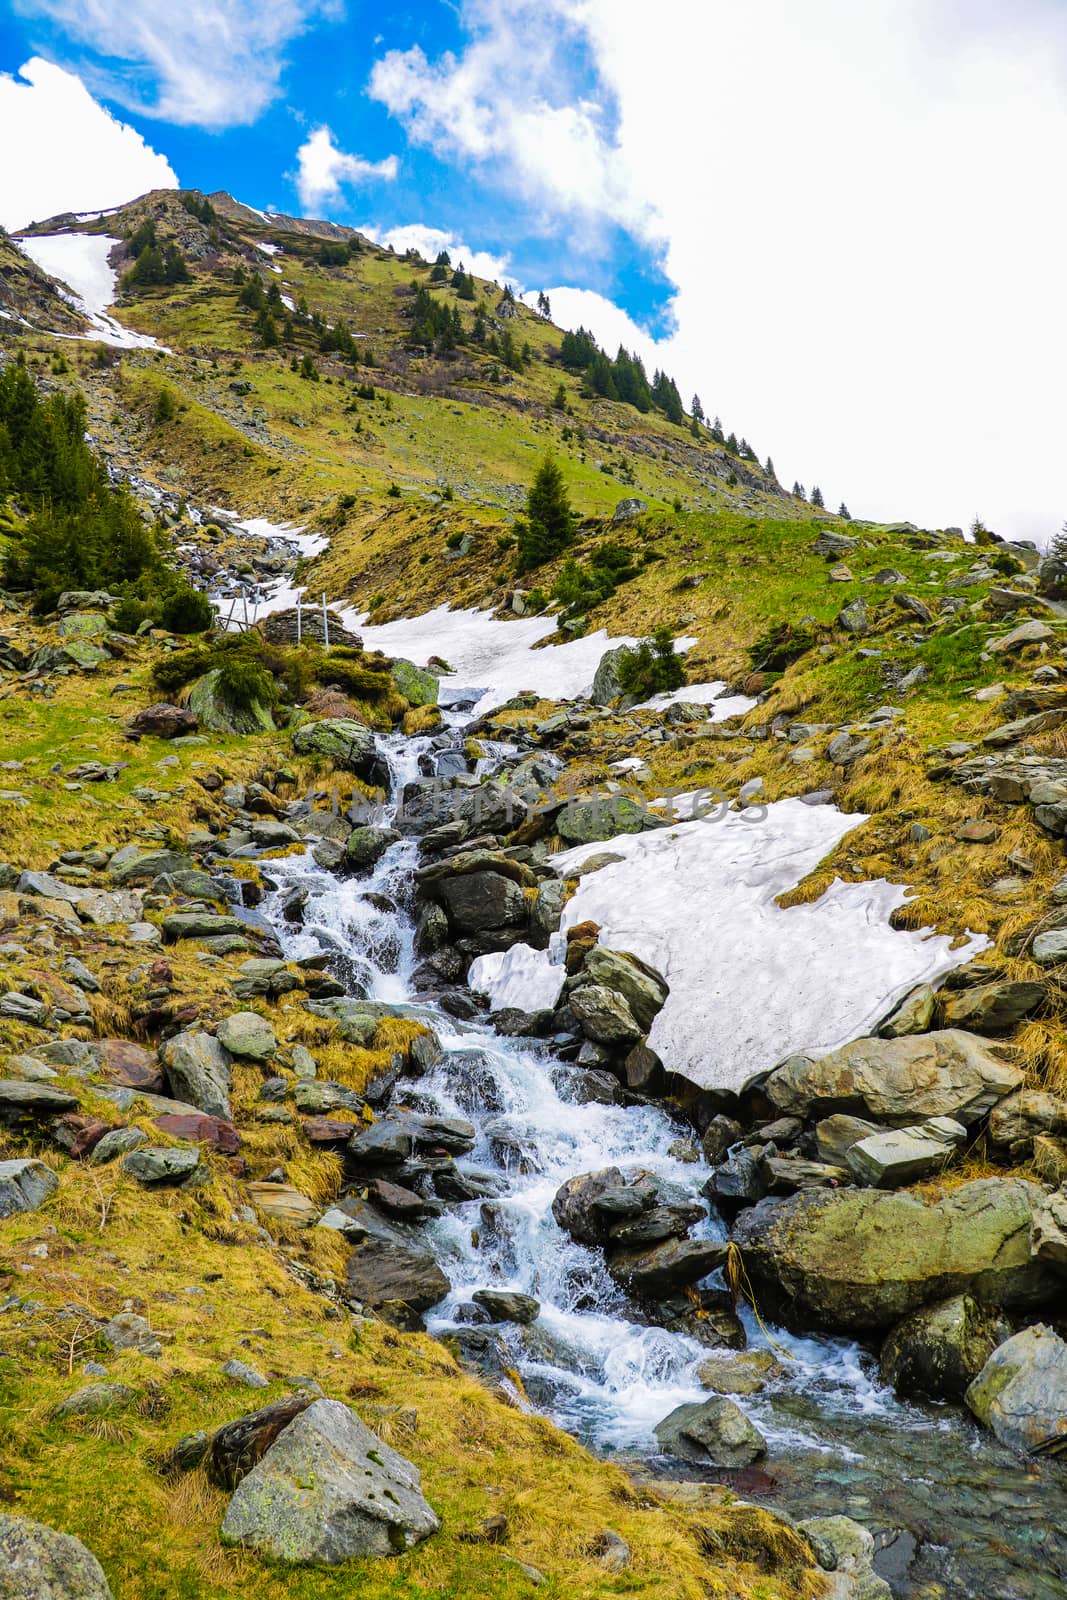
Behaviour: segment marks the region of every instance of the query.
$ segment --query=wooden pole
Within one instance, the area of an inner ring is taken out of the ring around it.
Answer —
[[[328,626],[327,605],[325,592],[322,593],[322,607],[324,642],[324,648],[328,653],[329,647],[329,637]]]

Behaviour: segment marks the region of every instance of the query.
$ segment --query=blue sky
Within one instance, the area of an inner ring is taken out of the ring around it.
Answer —
[[[163,182],[230,191],[248,203],[348,222],[402,245],[444,237],[478,254],[468,265],[550,293],[556,322],[589,325],[609,350],[624,341],[773,461],[782,480],[820,486],[828,505],[934,527],[965,526],[977,515],[997,531],[1045,542],[1067,517],[1062,441],[1067,427],[1067,303],[1062,291],[1067,215],[1058,203],[1067,137],[1067,4],[1062,0],[598,0],[416,0],[401,6],[342,0],[11,0],[0,19],[0,151],[19,153],[0,173],[0,224],[114,204]]]
[[[369,87],[374,64],[418,47],[429,63],[460,56],[480,29],[464,25],[457,5],[431,0],[392,9],[373,8],[374,30],[367,28],[371,8],[357,0],[348,9],[304,7],[301,24],[273,55],[279,72],[276,87],[254,111],[234,107],[232,124],[213,119],[207,126],[174,114],[172,84],[169,115],[165,75],[146,70],[145,63],[108,52],[120,30],[99,26],[91,43],[70,21],[68,6],[28,1],[0,20],[0,71],[12,73],[29,58],[39,55],[78,74],[99,100],[168,159],[182,186],[208,191],[224,189],[257,208],[328,217],[355,226],[371,225],[379,235],[413,224],[432,226],[506,263],[507,274],[525,288],[576,282],[609,298],[655,335],[670,328],[670,286],[658,262],[658,250],[603,215],[594,228],[573,226],[573,216],[530,208],[528,195],[509,182],[506,159],[457,159],[454,151],[436,154],[437,139],[409,138],[403,122]],[[329,129],[333,148],[373,166],[389,163],[395,177],[365,176],[325,196],[300,189],[299,149],[317,129]],[[611,132],[613,104],[587,48],[576,37],[562,58],[558,91],[563,100],[597,97],[599,121]]]

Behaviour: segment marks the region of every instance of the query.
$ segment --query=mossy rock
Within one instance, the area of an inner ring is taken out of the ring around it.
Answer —
[[[438,701],[438,679],[432,672],[404,659],[393,660],[390,670],[393,680],[398,690],[408,701],[412,707],[436,705]]]
[[[274,724],[270,709],[254,699],[246,705],[236,705],[222,694],[219,682],[221,669],[215,669],[193,682],[188,693],[188,705],[197,717],[201,727],[217,733],[230,734],[250,734],[263,731],[273,731]]]

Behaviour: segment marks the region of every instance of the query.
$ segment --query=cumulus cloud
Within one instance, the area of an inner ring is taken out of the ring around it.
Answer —
[[[324,126],[314,130],[297,151],[298,170],[295,181],[302,206],[307,210],[323,207],[339,200],[345,187],[360,185],[375,181],[395,181],[400,165],[394,154],[377,163],[339,149],[329,128]]]
[[[320,17],[337,14],[338,0],[182,0],[181,5],[168,0],[19,0],[19,9],[28,15],[47,18],[101,58],[89,78],[94,88],[129,109],[174,123],[217,129],[251,123],[278,93],[287,45]],[[107,64],[118,60],[131,65],[120,73]]]
[[[13,230],[64,211],[84,212],[108,209],[152,189],[176,187],[178,180],[166,157],[153,150],[135,130],[117,120],[91,96],[77,76],[35,56],[14,75],[0,74],[0,148],[8,153],[0,186],[0,225]]]
[[[1066,514],[1061,461],[1067,340],[1060,279],[1067,250],[1067,218],[1058,204],[1058,153],[1067,143],[1067,11],[1053,0],[980,0],[963,9],[953,0],[759,0],[670,0],[656,8],[634,0],[468,0],[461,10],[471,41],[461,54],[429,61],[418,49],[382,57],[370,89],[401,120],[410,136],[505,181],[543,215],[542,225],[595,235],[597,224],[620,223],[653,255],[673,286],[674,335],[641,349],[777,463],[779,471],[873,516],[907,516],[937,525],[964,523],[977,512],[998,530],[1042,539]],[[618,339],[619,309],[595,300],[570,305],[610,345]],[[553,289],[553,310],[560,317],[569,302]]]
[[[372,225],[362,226],[360,230],[377,243],[401,253],[414,248],[424,259],[432,261],[443,251],[447,251],[454,266],[461,264],[477,277],[491,281],[513,281],[508,270],[509,258],[473,248],[451,232],[420,223],[412,223],[384,229]]]

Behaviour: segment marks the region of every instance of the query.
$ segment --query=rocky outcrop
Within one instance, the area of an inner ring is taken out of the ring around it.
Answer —
[[[297,754],[318,757],[354,774],[369,783],[382,784],[388,782],[388,772],[378,751],[373,731],[363,724],[347,717],[304,722],[295,730],[292,737],[293,749]]]
[[[188,691],[188,709],[202,728],[222,734],[249,734],[273,730],[274,724],[269,707],[254,699],[239,704],[226,694],[221,678],[221,669],[215,669],[193,682]]]
[[[1038,1324],[1015,1335],[997,1347],[966,1392],[966,1403],[977,1418],[1005,1444],[1020,1451],[1031,1452],[1054,1441],[1067,1439],[1067,1344],[1047,1326]]]
[[[943,1031],[894,1039],[870,1038],[858,1039],[818,1059],[795,1055],[773,1071],[765,1084],[767,1095],[782,1112],[803,1116],[843,1112],[871,1116],[889,1124],[908,1125],[918,1117],[950,1117],[968,1125],[986,1115],[999,1100],[1022,1084],[1022,1074],[995,1054],[983,1040],[956,1028]]]
[[[112,1593],[99,1562],[78,1539],[28,1519],[0,1513],[0,1593],[4,1600],[112,1600]]]
[[[222,1542],[243,1545],[282,1563],[333,1566],[358,1558],[385,1557],[409,1549],[438,1530],[441,1522],[422,1494],[419,1470],[369,1430],[347,1406],[333,1400],[319,1400],[295,1416],[238,1486],[222,1521]]]
[[[936,1200],[907,1191],[848,1190],[802,1192],[783,1200],[767,1199],[739,1216],[735,1232],[751,1277],[766,1303],[795,1323],[837,1330],[885,1329],[922,1306],[965,1292],[993,1306],[1030,1307],[1046,1304],[1063,1290],[1052,1273],[1030,1256],[1031,1215],[1043,1198],[1043,1191],[1031,1182],[1010,1178],[990,1178],[967,1183]]]

